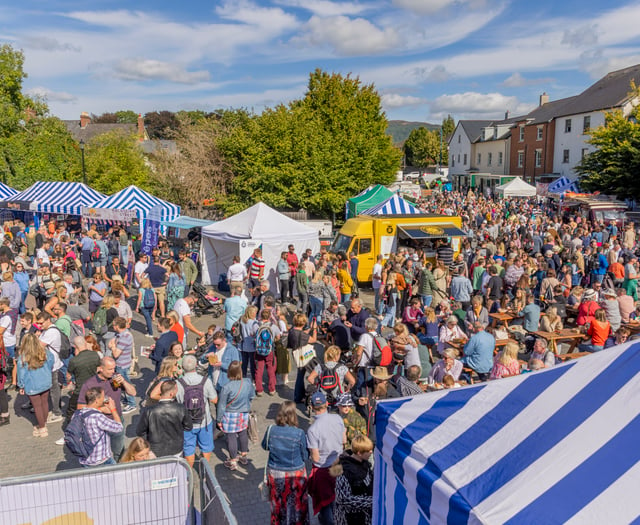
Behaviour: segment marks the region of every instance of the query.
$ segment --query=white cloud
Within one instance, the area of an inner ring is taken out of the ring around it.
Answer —
[[[193,84],[209,80],[209,72],[204,70],[194,71],[191,72],[176,64],[156,60],[146,59],[123,59],[114,66],[115,75],[122,80],[132,81],[163,80],[184,84]]]
[[[291,7],[299,8],[307,10],[315,14],[323,17],[345,15],[356,15],[374,7],[354,2],[335,2],[327,0],[276,0],[275,4]]]
[[[27,95],[31,96],[31,97],[44,99],[45,101],[50,102],[71,103],[77,100],[76,96],[64,91],[56,92],[44,87],[38,86],[29,89],[25,91]]]
[[[262,7],[252,2],[242,0],[239,2],[226,1],[223,5],[216,8],[216,13],[221,17],[225,19],[241,22],[249,26],[253,26],[257,28],[264,27],[270,27],[272,31],[281,32],[279,31],[295,29],[299,23],[294,15],[290,14],[279,8]]]
[[[444,82],[450,79],[452,76],[443,65],[437,65],[432,68],[417,68],[413,73],[420,79],[425,82],[432,83],[437,83]]]
[[[412,96],[406,96],[395,93],[386,93],[381,96],[381,100],[383,107],[388,108],[395,108],[420,105],[426,102],[424,99],[418,97]]]
[[[339,16],[323,18],[314,15],[307,24],[307,33],[302,39],[314,46],[330,46],[337,54],[349,56],[358,55],[368,55],[385,52],[395,47],[399,41],[398,36],[393,28],[380,29],[364,18],[351,19],[344,16]]]
[[[497,118],[508,110],[514,115],[528,113],[535,105],[521,103],[516,97],[504,95],[496,92],[492,93],[465,92],[465,93],[450,94],[438,96],[430,105],[431,117],[449,114],[456,115],[456,118],[468,118],[471,116],[482,118]]]
[[[546,83],[553,82],[553,78],[526,78],[517,71],[510,76],[502,82],[502,86],[514,88],[529,86]]]
[[[572,47],[587,47],[596,45],[598,42],[598,32],[596,24],[586,26],[582,26],[572,30],[570,29],[565,30],[561,42]]]
[[[433,14],[455,3],[456,0],[393,0],[393,4],[401,8],[406,9],[421,14]]]
[[[54,38],[43,36],[26,36],[20,40],[26,48],[30,49],[48,51],[66,51],[81,52],[81,47],[69,43],[61,42]]]

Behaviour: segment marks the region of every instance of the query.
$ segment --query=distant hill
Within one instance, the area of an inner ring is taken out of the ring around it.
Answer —
[[[388,122],[388,126],[386,133],[392,137],[394,144],[399,145],[403,144],[409,136],[412,131],[420,127],[425,127],[430,130],[436,130],[441,127],[438,125],[432,124],[425,122],[413,122],[398,120],[391,120]]]

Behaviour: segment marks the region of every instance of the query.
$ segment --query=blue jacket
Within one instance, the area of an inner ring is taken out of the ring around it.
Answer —
[[[228,342],[221,360],[221,365],[219,368],[220,372],[216,386],[216,389],[219,393],[223,387],[229,382],[227,374],[229,366],[232,361],[242,361],[241,356],[239,351],[236,347],[229,343]],[[209,349],[200,359],[200,363],[208,363],[208,354],[216,352],[216,348],[213,344]],[[209,365],[208,370],[208,374],[211,379],[216,368],[210,365]]]
[[[262,448],[269,452],[267,467],[272,469],[286,471],[293,471],[301,469],[309,457],[305,432],[301,429],[296,427],[271,425],[267,430],[262,442]]]
[[[473,292],[473,288],[470,281],[467,277],[463,276],[455,276],[451,281],[450,288],[451,286],[451,295],[456,301],[465,302],[471,302],[471,295]]]
[[[46,350],[47,359],[41,368],[33,370],[28,369],[28,365],[19,358],[17,360],[17,379],[19,388],[23,388],[27,395],[34,395],[44,392],[52,387],[52,372],[55,361],[52,351]]]
[[[490,372],[493,366],[493,352],[495,348],[495,339],[493,335],[485,331],[481,331],[473,335],[464,347],[464,360],[463,362],[479,373],[486,373]]]
[[[250,378],[244,378],[241,380],[234,380],[230,381],[221,389],[217,405],[217,421],[221,422],[223,417],[226,412],[233,413],[245,413],[250,412],[251,402],[255,396],[255,389]]]
[[[19,285],[21,291],[26,293],[29,289],[29,275],[25,272],[14,272],[14,278],[15,282]]]

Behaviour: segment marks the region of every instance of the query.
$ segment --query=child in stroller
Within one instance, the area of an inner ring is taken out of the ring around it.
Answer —
[[[198,316],[210,312],[215,317],[219,317],[224,313],[223,306],[223,300],[207,290],[201,283],[194,283],[191,291],[197,295],[198,299],[194,307],[194,313]]]

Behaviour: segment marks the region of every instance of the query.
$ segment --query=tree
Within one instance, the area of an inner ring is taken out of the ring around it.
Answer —
[[[111,112],[106,112],[99,115],[91,114],[91,120],[93,123],[108,124],[113,124],[118,123],[118,114]]]
[[[235,114],[237,125],[220,146],[235,175],[228,196],[220,202],[226,211],[236,211],[260,199],[275,207],[294,209],[302,208],[323,216],[329,216],[344,209],[344,203],[348,197],[374,183],[390,183],[400,164],[400,151],[392,145],[390,137],[385,134],[387,119],[381,108],[380,97],[372,85],[362,85],[359,79],[316,70],[310,76],[307,92],[303,99],[265,111],[261,115],[244,119]]]
[[[126,124],[137,124],[138,120],[138,113],[132,110],[121,110],[116,112],[117,123]]]
[[[580,177],[580,186],[589,191],[602,191],[623,198],[637,198],[640,192],[640,129],[640,109],[636,108],[630,118],[626,118],[620,111],[606,114],[605,125],[596,129],[591,130],[591,137],[588,143],[596,147],[595,151],[585,156],[575,169]]]
[[[439,131],[431,131],[424,127],[413,129],[404,145],[404,149],[407,161],[407,165],[419,167],[429,167],[439,162],[441,147]],[[442,151],[444,164],[444,145]]]
[[[452,116],[450,114],[445,118],[443,119],[441,127],[442,128],[443,138],[446,143],[455,130],[455,122]]]
[[[132,184],[148,190],[150,186],[150,169],[138,144],[136,136],[118,129],[93,137],[85,147],[86,168],[88,184],[98,191],[105,193],[114,193]]]
[[[175,113],[168,111],[152,112],[146,113],[144,117],[146,129],[150,139],[171,139],[174,132],[179,131],[180,123],[175,114]]]

